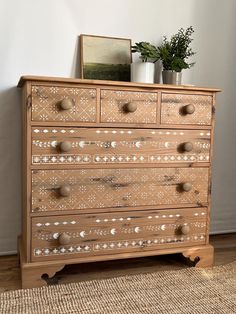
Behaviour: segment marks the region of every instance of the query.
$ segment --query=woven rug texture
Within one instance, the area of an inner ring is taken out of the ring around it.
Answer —
[[[50,286],[39,288],[11,291],[0,294],[0,314],[42,314],[47,313],[54,314],[70,314],[74,313],[83,314],[157,314],[161,313],[170,314],[218,314],[236,314],[236,262],[223,266],[218,266],[211,269],[203,269],[191,268],[174,271],[167,271],[127,276],[114,278],[61,285]]]

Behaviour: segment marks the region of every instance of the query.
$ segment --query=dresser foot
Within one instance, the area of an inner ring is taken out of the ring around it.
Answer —
[[[56,273],[63,269],[65,265],[65,263],[60,264],[60,263],[55,264],[39,263],[30,263],[26,261],[21,240],[21,236],[18,239],[18,254],[20,262],[21,273],[22,287],[24,289],[36,287],[40,287],[57,283],[57,279],[54,277]]]
[[[35,266],[31,264],[24,264],[21,268],[22,289],[23,288],[24,289],[36,287],[40,287],[55,284],[57,284],[57,280],[54,276],[57,272],[63,269],[65,265],[47,266]]]
[[[212,267],[214,262],[214,247],[211,245],[204,245],[206,246],[197,247],[189,249],[185,250],[187,251],[182,252],[182,254],[186,259],[188,265],[201,268],[210,267]]]

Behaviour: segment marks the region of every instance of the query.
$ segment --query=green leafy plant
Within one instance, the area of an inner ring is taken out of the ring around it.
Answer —
[[[178,72],[181,72],[182,69],[187,69],[193,66],[196,63],[188,63],[186,60],[195,54],[190,47],[189,47],[193,39],[191,37],[194,31],[193,27],[191,26],[185,30],[181,27],[176,34],[171,37],[169,41],[168,41],[166,36],[164,36],[163,42],[157,49],[159,59],[161,59],[163,66],[163,70],[170,70]]]
[[[136,44],[132,46],[132,53],[136,53],[136,52],[140,53],[140,58],[142,61],[143,62],[151,62],[155,63],[159,58],[157,50],[157,48],[153,45],[148,42],[141,42],[137,43],[134,43]]]

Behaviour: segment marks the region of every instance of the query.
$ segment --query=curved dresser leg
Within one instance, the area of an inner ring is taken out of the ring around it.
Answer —
[[[214,247],[211,245],[206,245],[204,246],[192,248],[182,252],[183,256],[187,259],[189,265],[190,263],[191,265],[192,266],[204,268],[207,267],[212,267],[214,262]]]
[[[26,264],[21,268],[22,287],[23,289],[35,287],[40,287],[45,286],[50,283],[52,282],[52,277],[59,271],[63,269],[65,265],[47,266],[34,266],[31,264],[30,266]]]

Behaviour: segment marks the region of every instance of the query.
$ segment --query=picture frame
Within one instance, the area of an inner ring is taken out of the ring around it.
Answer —
[[[132,61],[131,44],[131,39],[121,38],[90,35],[80,34],[80,71],[82,79],[107,80],[118,81],[130,81],[130,65]]]

